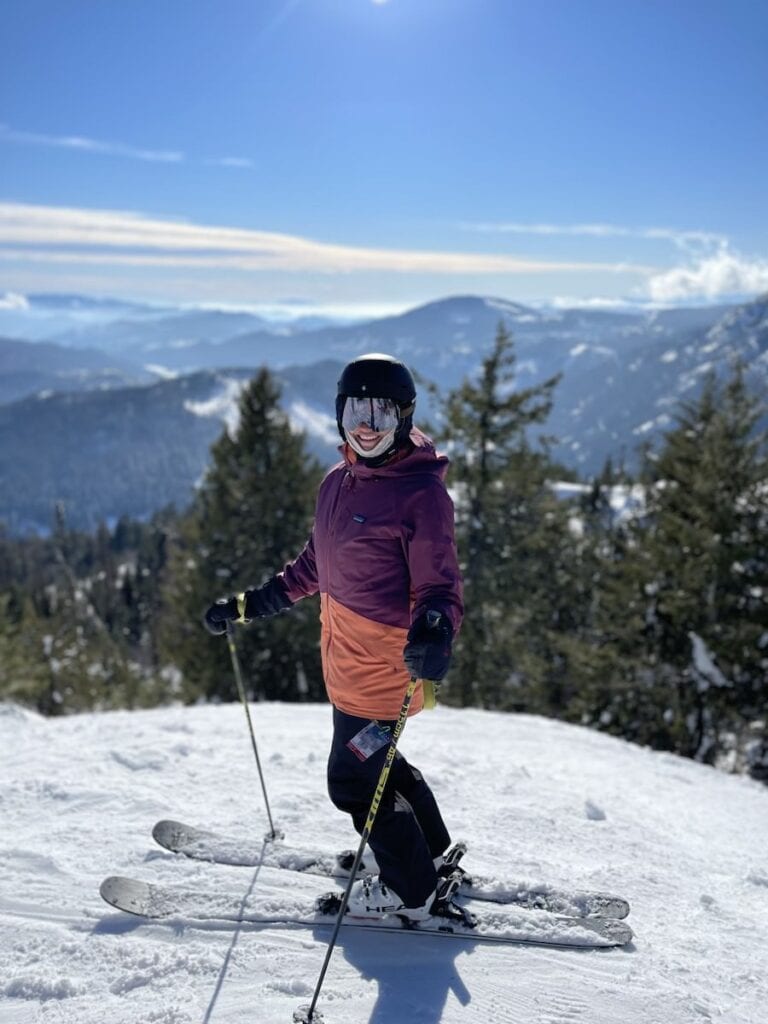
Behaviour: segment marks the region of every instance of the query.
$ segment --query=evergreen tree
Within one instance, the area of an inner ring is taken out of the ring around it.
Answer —
[[[68,530],[62,513],[58,509],[54,531],[49,538],[9,538],[0,530],[0,694],[29,705],[48,715],[88,709],[147,706],[167,697],[162,685],[149,683],[154,669],[151,638],[152,612],[159,605],[159,578],[141,558],[145,549],[151,552],[164,540],[160,524],[124,521],[113,535],[102,525],[93,536]]]
[[[697,400],[682,404],[675,428],[666,434],[662,450],[646,462],[646,510],[643,519],[614,534],[609,555],[602,561],[590,683],[582,662],[583,708],[586,718],[628,737],[712,763],[730,747],[744,743],[747,729],[759,771],[761,734],[755,739],[755,723],[764,722],[768,697],[768,660],[765,637],[768,626],[768,473],[765,437],[755,430],[761,414],[760,402],[748,393],[740,367],[723,386],[711,375]]]
[[[768,465],[765,436],[754,432],[762,411],[758,400],[748,393],[742,368],[738,366],[729,381],[720,387],[713,375],[707,379],[699,401],[684,406],[676,429],[669,434],[656,466],[657,486],[653,489],[649,510],[651,518],[650,555],[655,564],[654,629],[662,660],[678,668],[678,709],[672,724],[684,752],[712,762],[739,721],[753,722],[768,704],[768,658],[760,645],[768,627]]]
[[[167,545],[169,532],[176,528],[178,517],[173,509],[166,509],[156,514],[148,524],[125,518],[119,520],[105,550],[100,555],[98,577],[100,585],[92,596],[111,632],[130,646],[133,655],[146,671],[153,669],[158,661],[156,646],[155,624],[160,612],[162,583],[167,559]]]
[[[484,361],[477,381],[468,380],[447,396],[441,440],[447,441],[452,463],[452,484],[455,489],[457,537],[465,588],[465,615],[446,695],[456,703],[537,711],[559,706],[567,697],[561,690],[563,674],[557,670],[562,656],[555,637],[566,629],[574,608],[571,576],[567,568],[570,545],[566,508],[558,502],[548,478],[551,468],[544,443],[534,449],[526,432],[548,419],[557,377],[529,389],[515,390],[515,358],[512,337],[501,323],[490,355]]]
[[[138,665],[131,659],[129,650],[107,631],[95,616],[85,590],[78,586],[75,591],[55,583],[48,585],[36,601],[27,597],[16,612],[8,616],[13,626],[6,630],[5,644],[10,666],[5,693],[32,706],[45,715],[55,715],[86,710],[142,707],[153,700],[146,688],[146,681]]]
[[[43,710],[49,693],[49,677],[42,655],[36,619],[27,601],[21,598],[19,592],[15,589],[6,591],[0,595],[0,700],[9,700]]]
[[[631,688],[642,657],[645,599],[642,579],[636,561],[642,540],[636,533],[638,511],[632,508],[643,488],[614,467],[610,457],[579,502],[580,541],[578,547],[584,594],[580,624],[567,639],[569,658],[568,670],[572,685],[572,698],[566,710],[567,719],[610,729],[629,738],[636,738],[637,716],[643,713]]]
[[[236,690],[226,640],[209,636],[202,627],[202,615],[213,599],[259,585],[300,553],[311,528],[315,494],[320,478],[319,466],[306,453],[302,435],[294,433],[278,404],[279,390],[267,370],[261,370],[242,392],[239,405],[239,425],[233,437],[226,430],[212,448],[212,462],[189,515],[184,517],[172,542],[158,641],[166,677],[187,701],[200,697],[236,700]],[[238,643],[245,679],[253,696],[288,700],[319,699],[323,693],[319,647],[318,607],[316,599],[302,601],[288,613],[238,629]]]

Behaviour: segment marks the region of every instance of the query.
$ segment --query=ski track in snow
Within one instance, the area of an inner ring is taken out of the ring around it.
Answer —
[[[318,1004],[327,1024],[454,1024],[479,1021],[506,1024],[765,1024],[768,1001],[768,788],[576,727],[537,718],[441,708],[408,721],[401,747],[433,784],[453,834],[471,842],[466,864],[482,874],[567,887],[612,890],[631,899],[635,943],[621,950],[567,950],[342,931]],[[321,878],[269,869],[228,867],[189,860],[156,847],[149,832],[157,818],[172,817],[225,832],[249,834],[258,849],[268,826],[242,708],[230,706],[113,713],[49,720],[0,704],[0,1021],[5,1024],[289,1024],[295,1008],[312,997],[331,929],[174,920],[150,922],[114,911],[98,897],[99,882],[113,872],[176,886],[253,893],[276,892],[309,897],[334,885]],[[332,807],[325,793],[325,758],[330,736],[330,708],[260,703],[252,711],[274,817],[290,842],[327,851],[356,845],[345,816]]]

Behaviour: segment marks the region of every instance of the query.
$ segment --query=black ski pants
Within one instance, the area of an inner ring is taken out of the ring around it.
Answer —
[[[421,906],[436,887],[437,877],[433,859],[446,851],[450,838],[431,790],[420,773],[398,752],[394,759],[369,840],[379,866],[381,880],[399,895],[406,906]],[[370,723],[369,719],[355,717],[333,708],[334,731],[328,766],[328,788],[331,799],[337,808],[350,814],[357,832],[362,833],[388,749],[387,744],[363,761],[347,746],[350,740]],[[378,720],[378,725],[392,732],[395,722]]]

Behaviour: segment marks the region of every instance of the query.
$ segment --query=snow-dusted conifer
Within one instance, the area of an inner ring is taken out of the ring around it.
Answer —
[[[168,582],[165,591],[160,646],[164,663],[180,669],[182,676],[181,694],[185,698],[236,699],[235,683],[225,641],[211,636],[202,628],[202,613],[213,600],[257,586],[300,552],[310,532],[319,468],[305,451],[303,436],[294,432],[279,405],[279,389],[267,369],[262,369],[245,388],[240,396],[238,425],[231,435],[226,430],[212,448],[212,462],[173,548]],[[322,694],[316,601],[308,600],[275,619],[255,622],[239,630],[238,641],[246,684],[254,695],[261,698],[295,700]]]
[[[553,638],[573,607],[560,555],[570,547],[566,509],[557,500],[548,483],[552,468],[544,443],[534,447],[526,431],[544,423],[550,413],[557,376],[529,389],[515,389],[515,359],[513,338],[501,323],[491,352],[483,362],[479,376],[446,395],[444,407],[445,420],[439,436],[452,460],[450,483],[456,493],[456,525],[465,589],[465,616],[448,689],[449,698],[459,703],[511,709],[546,710],[563,699],[556,691],[563,674],[556,671],[559,655]]]
[[[740,366],[723,385],[710,375],[697,399],[681,404],[675,427],[665,435],[663,447],[646,461],[646,510],[644,518],[614,532],[601,566],[596,599],[591,672],[582,676],[582,699],[586,719],[633,739],[713,763],[727,755],[738,762],[742,746],[758,774],[765,752],[765,709],[768,697],[768,468],[765,436],[757,430],[762,410],[759,400],[749,393]]]

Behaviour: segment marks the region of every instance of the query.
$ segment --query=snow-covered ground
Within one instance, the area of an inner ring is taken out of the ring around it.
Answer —
[[[768,1010],[768,788],[668,755],[654,753],[590,731],[537,718],[441,708],[408,721],[401,747],[433,783],[454,836],[471,841],[467,864],[484,874],[617,891],[631,900],[635,943],[622,949],[584,951],[436,939],[425,936],[342,932],[319,1003],[327,1024],[457,1024],[461,1022],[496,1024],[765,1024]],[[290,1024],[294,1010],[312,996],[330,929],[205,923],[177,920],[153,923],[114,911],[98,897],[101,878],[114,873],[173,884],[251,893],[280,884],[307,895],[329,888],[326,880],[272,870],[216,866],[175,856],[154,845],[149,831],[161,816],[261,838],[268,828],[242,707],[232,706],[113,713],[49,720],[0,704],[0,1021],[4,1024]],[[291,841],[328,850],[355,845],[347,820],[325,797],[325,757],[331,731],[328,707],[267,704],[252,708],[274,817]]]

